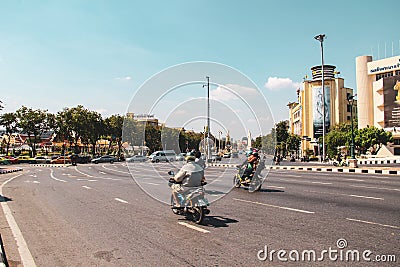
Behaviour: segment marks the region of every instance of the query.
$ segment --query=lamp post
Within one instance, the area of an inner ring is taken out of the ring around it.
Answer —
[[[207,142],[206,147],[206,156],[207,162],[210,157],[210,146],[209,142],[210,138],[210,93],[209,80],[209,76],[206,76],[207,81],[207,85],[203,85],[203,87],[207,86],[207,123],[206,136],[207,140],[204,141]]]
[[[221,139],[222,131],[220,130],[218,131],[219,135],[218,149],[218,153],[220,153],[221,149]]]
[[[351,159],[355,160],[354,143],[354,134],[353,117],[353,111],[354,95],[348,95],[347,100],[348,102],[351,107],[351,143],[350,147],[351,155]]]
[[[323,150],[322,155],[322,161],[325,161],[325,115],[325,97],[324,78],[324,58],[323,47],[323,43],[325,36],[325,34],[320,34],[314,37],[314,38],[320,42],[321,48],[321,58],[322,66],[321,64],[322,82],[322,102],[323,116],[322,114],[323,119],[323,123],[322,142],[323,147],[322,150]]]

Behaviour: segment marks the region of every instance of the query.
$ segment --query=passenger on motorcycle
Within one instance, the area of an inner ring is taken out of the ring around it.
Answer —
[[[181,204],[181,201],[179,201],[179,198],[184,195],[186,191],[190,190],[191,187],[200,187],[205,181],[204,173],[204,169],[195,162],[195,157],[189,154],[186,158],[187,163],[183,166],[173,178],[176,183],[171,186],[174,199],[177,204]]]

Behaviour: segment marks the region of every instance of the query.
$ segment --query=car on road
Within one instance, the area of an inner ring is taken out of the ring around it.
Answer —
[[[5,156],[3,157],[9,160],[11,164],[18,164],[19,163],[17,157],[11,156]]]
[[[152,153],[149,157],[149,158],[153,163],[156,162],[156,163],[164,161],[167,162],[171,162],[176,160],[176,156],[175,151],[171,150],[166,150],[164,151],[156,151]]]
[[[0,165],[7,165],[11,164],[10,160],[4,157],[0,157]]]
[[[148,160],[149,159],[145,156],[141,155],[136,155],[132,157],[126,158],[126,162],[144,162]]]
[[[39,156],[35,157],[35,159],[36,163],[41,164],[46,164],[50,163],[51,160],[46,157],[42,156]]]
[[[113,163],[118,161],[119,160],[115,157],[109,155],[105,155],[97,158],[92,159],[91,162],[96,164],[101,163]]]
[[[17,158],[19,163],[28,163],[32,164],[36,163],[36,160],[33,158],[29,156],[20,156]]]
[[[49,162],[52,164],[69,164],[71,163],[71,159],[70,156],[61,156],[55,159],[53,159]]]

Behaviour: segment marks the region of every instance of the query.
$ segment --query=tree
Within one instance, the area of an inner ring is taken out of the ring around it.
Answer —
[[[298,135],[290,133],[289,133],[288,137],[286,141],[286,144],[287,150],[293,152],[297,154],[298,151],[300,147],[301,143],[301,139]]]
[[[16,113],[5,113],[0,116],[0,125],[6,128],[6,134],[8,137],[6,143],[6,155],[8,155],[11,139],[11,135],[17,131],[17,124],[18,122]]]
[[[338,152],[338,148],[344,146],[349,146],[351,141],[351,125],[347,123],[343,123],[341,124],[335,125],[328,133],[325,137],[326,144],[327,148],[327,154],[330,158],[334,158],[336,157]],[[322,137],[320,137],[320,139],[319,143],[322,143]]]
[[[83,120],[84,129],[80,132],[81,141],[87,144],[91,144],[92,148],[92,155],[95,156],[95,152],[96,144],[99,139],[103,134],[104,136],[106,126],[101,116],[98,112],[86,110],[83,115],[84,115]]]
[[[355,142],[356,146],[358,146],[361,153],[365,154],[368,150],[370,150],[372,154],[376,154],[382,146],[382,145],[386,145],[388,142],[392,142],[393,138],[391,132],[387,132],[383,129],[378,129],[378,128],[374,126],[370,126],[365,128],[358,130],[357,135],[355,135]]]
[[[105,119],[104,121],[106,132],[110,140],[110,145],[109,149],[114,142],[116,143],[118,148],[117,152],[117,156],[121,158],[122,138],[122,130],[124,122],[124,117],[120,115],[112,115],[112,116]]]
[[[50,130],[54,125],[54,116],[45,110],[41,110],[39,109],[35,110],[23,106],[15,112],[18,120],[17,126],[20,128],[22,133],[26,133],[28,136],[27,140],[29,145],[32,149],[30,152],[31,156],[34,157],[36,156],[36,145],[40,140],[41,135],[45,132]]]

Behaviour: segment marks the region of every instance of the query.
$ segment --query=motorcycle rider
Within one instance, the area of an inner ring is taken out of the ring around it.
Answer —
[[[186,160],[187,163],[183,166],[173,178],[176,183],[171,186],[174,199],[179,207],[182,203],[178,200],[179,194],[182,196],[193,187],[200,187],[205,181],[204,173],[204,169],[199,165],[195,161],[196,157],[190,154],[192,153],[188,153]]]
[[[251,181],[251,176],[256,169],[259,161],[259,158],[258,151],[255,149],[247,154],[249,154],[247,161],[247,165],[245,170],[241,178],[243,179],[245,183],[250,183]]]

